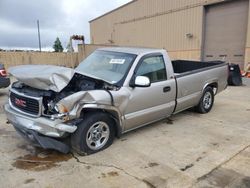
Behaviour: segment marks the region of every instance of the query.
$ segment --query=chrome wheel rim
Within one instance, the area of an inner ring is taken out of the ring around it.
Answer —
[[[203,99],[203,105],[205,109],[209,109],[212,103],[212,96],[210,92],[206,92]]]
[[[97,150],[102,148],[107,142],[109,138],[110,135],[110,131],[109,126],[104,122],[100,121],[95,123],[89,128],[89,129],[86,136],[86,142],[88,147],[93,150]]]

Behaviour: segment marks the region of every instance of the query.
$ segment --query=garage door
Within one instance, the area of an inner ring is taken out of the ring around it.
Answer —
[[[246,38],[248,18],[248,14],[249,0],[235,0],[233,1],[207,6],[205,9],[205,21],[204,40],[203,59],[206,61],[216,60],[220,60],[224,59],[232,63],[238,63],[242,69],[244,64],[244,59]]]

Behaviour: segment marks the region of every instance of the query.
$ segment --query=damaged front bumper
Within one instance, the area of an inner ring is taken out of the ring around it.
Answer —
[[[62,141],[60,141],[56,139],[50,137],[44,136],[40,134],[35,131],[24,128],[21,128],[14,125],[14,127],[19,134],[26,140],[32,143],[32,145],[39,147],[41,147],[45,149],[53,149],[59,151],[63,153],[67,153],[71,150],[70,149],[69,145]]]
[[[58,140],[58,138],[61,138],[65,136],[65,134],[69,133],[73,133],[77,128],[77,126],[64,123],[57,119],[53,120],[43,117],[33,118],[35,117],[29,117],[18,112],[12,109],[8,103],[4,107],[6,114],[8,120],[21,135],[33,143],[34,145],[38,145],[46,149],[55,149],[60,151],[64,153],[67,153],[69,149],[68,146]]]
[[[6,113],[7,118],[10,122],[12,124],[17,127],[33,130],[43,135],[51,137],[63,137],[65,133],[72,133],[77,129],[77,125],[71,125],[64,123],[60,120],[58,119],[52,120],[48,118],[44,117],[40,117],[36,118],[32,117],[28,117],[27,115],[24,115],[12,109],[9,104],[6,104],[4,108]]]

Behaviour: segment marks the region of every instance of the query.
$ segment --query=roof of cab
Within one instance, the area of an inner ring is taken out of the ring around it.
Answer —
[[[104,48],[100,48],[96,50],[100,50],[107,51],[119,52],[133,54],[140,55],[138,54],[149,53],[159,52],[163,51],[163,49],[149,48],[144,48],[128,47],[108,47]]]

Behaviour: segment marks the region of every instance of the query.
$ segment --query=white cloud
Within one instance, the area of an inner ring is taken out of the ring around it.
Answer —
[[[89,21],[103,14],[128,2],[132,0],[64,0],[60,1],[52,0],[45,0],[41,1],[35,0],[28,0],[24,1],[16,0],[0,0],[0,34],[0,48],[8,47],[9,48],[21,47],[32,48],[37,48],[37,33],[36,20],[39,18],[40,22],[42,46],[48,49],[52,46],[54,41],[57,36],[61,39],[63,46],[66,47],[70,36],[74,34],[82,34],[86,37],[86,42],[89,42]]]

